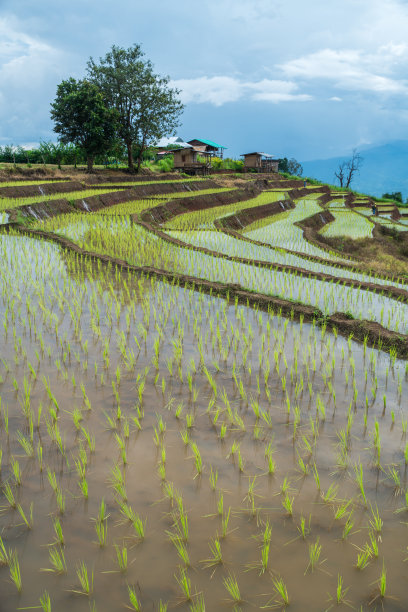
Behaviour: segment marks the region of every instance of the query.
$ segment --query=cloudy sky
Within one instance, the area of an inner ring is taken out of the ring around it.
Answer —
[[[261,150],[277,155],[306,160],[347,154],[354,148],[408,138],[408,0],[314,0],[308,3],[301,0],[187,0],[146,2],[141,0],[35,0],[0,0],[0,143],[26,144],[55,138],[49,116],[49,105],[55,96],[57,83],[70,76],[83,77],[88,56],[101,57],[114,44],[125,47],[138,43],[153,62],[157,72],[169,75],[182,93],[186,106],[179,133],[185,139],[199,137],[214,140],[228,147],[228,154],[236,156],[249,150]]]

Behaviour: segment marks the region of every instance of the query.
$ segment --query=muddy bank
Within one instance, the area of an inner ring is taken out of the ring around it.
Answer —
[[[295,208],[295,202],[291,199],[272,202],[268,204],[253,208],[247,208],[235,214],[224,217],[216,221],[215,225],[221,228],[231,229],[237,231],[257,221],[286,211]]]
[[[206,179],[201,181],[196,181],[176,183],[155,183],[143,185],[136,185],[131,188],[134,194],[134,199],[141,199],[144,197],[152,195],[165,195],[171,193],[179,193],[192,192],[209,189],[216,189],[220,188],[220,185],[211,179]]]
[[[323,210],[303,220],[298,222],[297,225],[302,228],[307,228],[315,230],[317,233],[321,229],[327,224],[335,220],[334,215],[328,210]]]
[[[127,271],[152,275],[178,285],[185,286],[214,295],[214,293],[234,303],[236,301],[245,305],[255,307],[268,312],[278,310],[284,315],[325,326],[329,325],[346,337],[352,336],[354,340],[366,341],[368,345],[387,351],[391,349],[396,351],[397,356],[404,359],[408,357],[408,335],[403,335],[383,328],[380,324],[365,320],[356,320],[350,319],[342,313],[338,313],[325,317],[319,309],[273,296],[269,296],[245,290],[240,285],[212,282],[194,277],[145,266],[136,266],[109,256],[83,250],[70,240],[57,235],[41,231],[18,227],[17,232],[22,234],[55,242],[63,248],[94,260],[98,260],[108,265],[117,266]]]
[[[154,182],[178,180],[185,178],[184,176],[178,173],[163,173],[159,174],[140,174],[136,175],[128,174],[113,174],[105,176],[101,174],[93,174],[86,177],[85,182],[88,185],[97,185],[101,183],[106,183],[119,184],[123,182],[131,182],[136,184],[139,182],[146,182],[150,181]]]
[[[212,181],[202,181],[199,188],[195,184],[192,188],[190,183],[180,183],[164,185],[142,185],[108,193],[88,197],[84,198],[47,200],[33,204],[29,204],[7,210],[10,220],[15,221],[19,218],[34,219],[38,220],[47,218],[70,212],[94,212],[103,208],[126,202],[144,199],[146,196],[164,193],[180,193],[188,191],[192,192],[202,189],[211,189],[218,188],[218,185]],[[203,182],[207,185],[203,187]]]
[[[273,178],[268,181],[268,188],[281,188],[284,190],[295,188],[303,188],[303,181],[295,179],[279,179]]]
[[[9,216],[9,220],[12,224],[19,220],[22,221],[22,218],[29,220],[43,220],[55,216],[75,212],[75,207],[66,199],[59,198],[53,200],[45,201],[30,205],[30,204],[7,210]]]
[[[51,195],[59,193],[66,193],[83,190],[84,188],[83,184],[78,181],[61,181],[63,182],[49,183],[45,183],[38,185],[26,185],[18,186],[0,187],[0,197],[9,198],[16,198],[34,197],[42,195]]]
[[[323,193],[317,200],[319,205],[323,207],[334,198],[328,193]]]
[[[150,223],[162,224],[181,214],[196,212],[196,211],[209,209],[224,205],[228,205],[254,198],[260,193],[260,190],[252,186],[248,186],[247,188],[216,193],[189,198],[175,199],[146,211],[141,214],[141,220]]]

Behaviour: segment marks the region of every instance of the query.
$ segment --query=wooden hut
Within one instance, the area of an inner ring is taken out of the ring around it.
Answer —
[[[180,170],[189,174],[202,174],[204,175],[209,173],[210,165],[210,153],[196,148],[190,145],[186,147],[172,150],[174,157],[174,170]],[[204,161],[200,160],[199,157],[203,158]]]
[[[269,172],[278,172],[279,159],[274,159],[275,156],[261,152],[253,152],[240,155],[244,158],[244,171]]]
[[[213,156],[217,156],[218,157],[223,158],[223,152],[226,148],[225,146],[221,145],[209,140],[199,139],[193,139],[187,142],[191,145],[196,149],[209,154]]]

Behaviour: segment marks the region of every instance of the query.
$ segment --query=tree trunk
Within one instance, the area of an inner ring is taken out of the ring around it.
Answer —
[[[88,173],[92,173],[93,171],[94,158],[91,156],[87,156],[87,171]]]
[[[132,149],[132,143],[126,143],[127,149],[128,164],[128,168],[129,172],[133,173],[135,171],[134,169],[134,165]]]
[[[145,141],[143,141],[141,147],[140,146],[137,162],[137,172],[139,172],[143,157],[143,153],[145,149]]]

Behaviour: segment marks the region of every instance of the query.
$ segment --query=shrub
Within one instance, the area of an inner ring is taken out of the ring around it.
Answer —
[[[170,172],[173,170],[174,166],[174,160],[173,156],[169,156],[162,159],[158,161],[158,166],[161,172]]]

